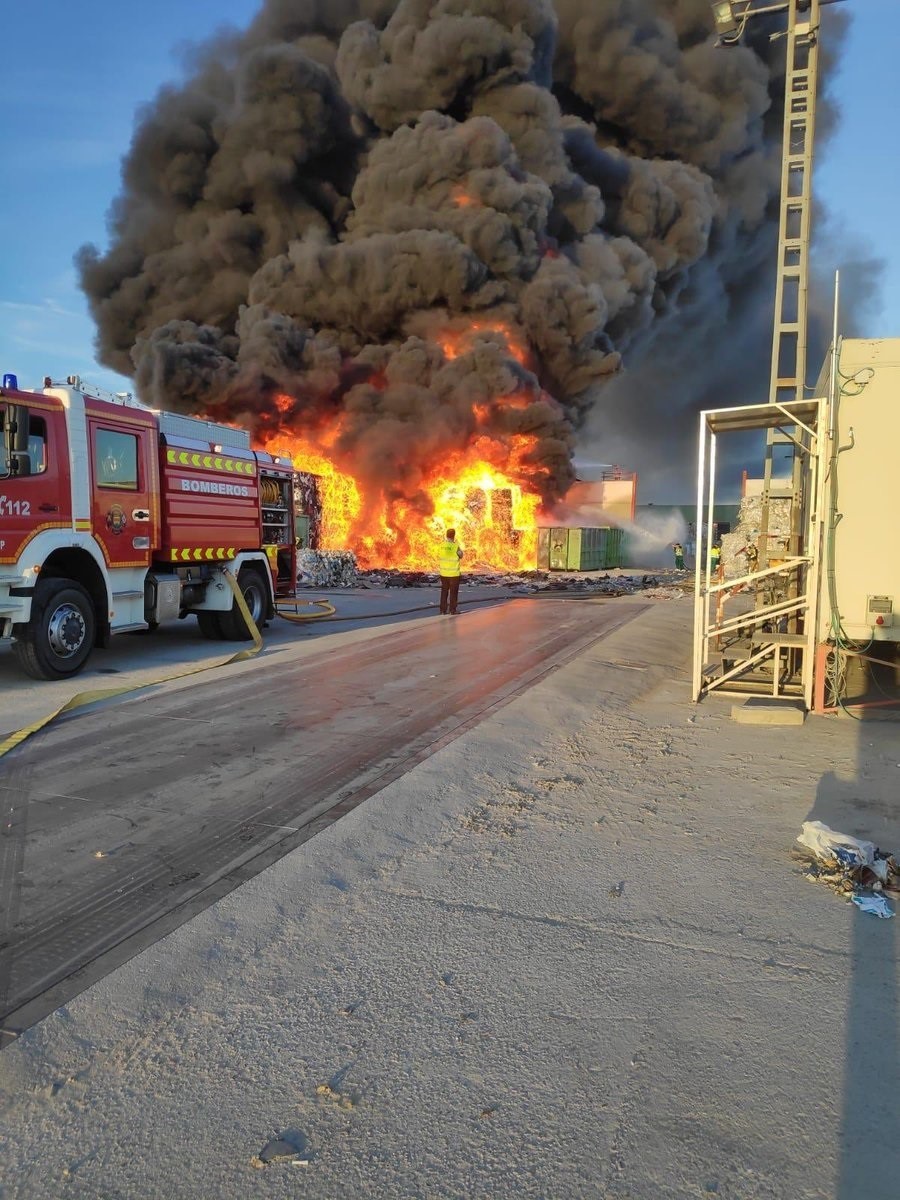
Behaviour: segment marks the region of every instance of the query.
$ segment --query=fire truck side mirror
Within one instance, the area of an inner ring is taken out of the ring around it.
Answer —
[[[28,450],[30,427],[30,416],[28,408],[22,405],[7,405],[4,414],[3,440],[9,465],[9,473],[14,476],[26,476],[30,474],[30,458]]]

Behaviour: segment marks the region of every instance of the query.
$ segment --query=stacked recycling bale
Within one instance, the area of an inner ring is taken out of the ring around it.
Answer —
[[[761,524],[762,497],[758,496],[744,496],[741,502],[739,516],[734,532],[722,536],[721,543],[721,559],[726,579],[737,578],[748,573],[747,556],[741,552],[748,546],[757,547]],[[790,533],[791,502],[787,498],[770,499],[768,526],[770,557],[776,557],[783,548],[782,543]]]
[[[351,551],[320,551],[304,549],[298,551],[298,582],[309,586],[333,588],[354,586],[357,582],[357,562],[355,554]]]
[[[511,489],[494,489],[491,494],[491,509],[494,528],[500,532],[508,545],[515,548],[519,545],[521,537],[520,531],[513,527],[513,497]]]

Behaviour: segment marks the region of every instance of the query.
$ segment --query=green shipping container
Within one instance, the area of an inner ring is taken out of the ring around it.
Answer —
[[[599,531],[604,535],[601,552],[601,559],[599,569],[608,569],[623,566],[624,534],[622,530],[617,528],[607,528]]]
[[[584,528],[569,530],[569,546],[568,565],[570,570],[583,571],[594,571],[600,569],[602,565],[601,551],[603,530],[596,528]]]
[[[548,528],[539,528],[538,533],[537,562],[537,570],[550,570],[550,546],[551,530]]]
[[[614,528],[555,528],[538,530],[538,569],[578,571],[598,571],[622,565],[623,535],[621,530]]]
[[[577,571],[583,569],[581,564],[582,550],[582,535],[584,531],[580,529],[568,529],[568,536],[566,562],[566,569],[572,571]]]
[[[569,530],[564,528],[555,528],[550,530],[549,570],[566,570],[568,557],[568,540]]]

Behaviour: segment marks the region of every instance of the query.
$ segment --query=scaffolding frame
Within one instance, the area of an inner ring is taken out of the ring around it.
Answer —
[[[700,415],[697,486],[698,548],[695,568],[692,694],[695,703],[714,690],[726,695],[767,695],[777,699],[801,697],[807,709],[812,708],[815,665],[828,440],[828,401],[823,397],[702,411]],[[727,581],[713,574],[709,552],[712,543],[716,477],[717,440],[722,434],[776,430],[794,444],[795,458],[800,464],[796,509],[799,545],[773,564],[766,555],[755,569]],[[726,618],[726,601],[749,592],[753,600],[748,610]]]

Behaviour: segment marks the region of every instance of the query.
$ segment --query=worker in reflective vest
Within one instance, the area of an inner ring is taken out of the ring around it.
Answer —
[[[463,551],[456,541],[456,530],[451,528],[446,531],[445,540],[440,548],[439,567],[441,581],[440,614],[456,615],[458,610],[458,597],[461,570],[460,561],[463,556]]]
[[[721,548],[719,544],[715,543],[710,547],[710,567],[711,573],[714,577],[718,578],[721,554]]]
[[[673,546],[675,568],[679,570],[685,569],[684,550],[683,546],[679,543],[675,543]]]

